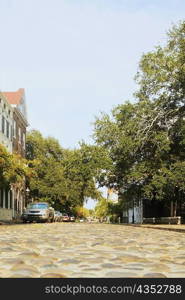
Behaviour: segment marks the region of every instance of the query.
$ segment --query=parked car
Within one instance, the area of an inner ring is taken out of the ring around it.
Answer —
[[[64,222],[68,222],[70,220],[69,216],[65,213],[63,214],[62,215],[62,221]]]
[[[54,220],[54,208],[50,207],[49,203],[45,202],[36,202],[28,205],[26,209],[23,213],[21,217],[21,218],[24,223],[29,222],[34,222],[32,221],[41,222],[53,222]]]
[[[63,221],[62,220],[62,214],[63,213],[59,212],[60,213],[59,218],[59,222]]]
[[[61,212],[57,211],[55,211],[54,214],[54,221],[56,222],[60,222],[62,220],[62,216]]]
[[[71,222],[75,222],[75,217],[71,215],[70,217],[69,215],[69,221]]]

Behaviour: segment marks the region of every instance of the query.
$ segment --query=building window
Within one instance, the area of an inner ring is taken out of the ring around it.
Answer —
[[[13,198],[12,191],[10,189],[10,209],[12,209],[12,202]]]
[[[2,132],[5,133],[5,119],[3,115],[2,118]]]
[[[8,121],[6,121],[6,135],[8,139],[10,135],[10,127],[9,129],[10,126]]]
[[[5,208],[8,208],[8,190],[6,188],[5,193]]]
[[[11,142],[13,139],[13,127],[11,125]]]

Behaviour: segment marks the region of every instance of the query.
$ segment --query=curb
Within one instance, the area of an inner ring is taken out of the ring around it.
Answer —
[[[10,221],[0,221],[0,225],[9,225],[22,224],[22,222],[17,220],[18,221],[12,220]]]
[[[185,228],[172,228],[172,227],[170,228],[162,227],[149,226],[141,224],[135,224],[121,223],[117,224],[119,223],[96,223],[99,224],[109,224],[117,226],[119,225],[121,226],[136,227],[145,228],[152,229],[161,230],[172,231],[176,232],[185,233]],[[157,224],[155,225],[157,226]],[[183,223],[182,225],[184,225]]]
[[[143,225],[130,224],[126,225],[128,224],[124,224],[122,225],[137,227],[143,228],[154,229],[159,230],[172,231],[176,232],[185,233],[185,229],[177,228],[173,228],[159,227]]]

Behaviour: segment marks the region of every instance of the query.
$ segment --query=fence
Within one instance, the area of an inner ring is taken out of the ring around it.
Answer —
[[[156,217],[150,218],[143,218],[143,224],[181,224],[181,217],[179,216],[175,217],[160,217],[156,218],[158,217],[154,218]]]

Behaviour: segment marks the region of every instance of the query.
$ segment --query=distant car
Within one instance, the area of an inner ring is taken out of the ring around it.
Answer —
[[[68,222],[70,220],[69,216],[65,213],[63,214],[62,215],[62,221],[64,222]]]
[[[62,219],[62,214],[63,213],[59,212],[59,220],[61,223]]]
[[[73,216],[69,216],[69,220],[72,222],[75,222],[75,217]]]
[[[60,222],[62,219],[62,215],[59,211],[55,211],[54,214],[54,221],[56,222]]]
[[[54,220],[54,208],[50,207],[49,203],[45,202],[36,202],[28,205],[26,209],[23,213],[21,217],[21,218],[24,223],[29,222],[34,222],[32,221],[41,222],[53,222]]]

